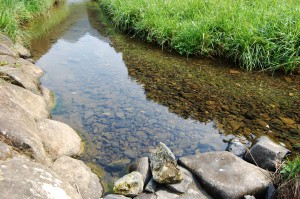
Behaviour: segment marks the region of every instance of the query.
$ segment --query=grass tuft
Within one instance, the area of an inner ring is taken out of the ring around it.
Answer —
[[[164,48],[174,49],[181,54],[188,55],[196,55],[226,58],[238,64],[243,68],[250,70],[256,69],[265,70],[283,70],[287,73],[291,72],[300,67],[300,0],[267,0],[263,1],[257,0],[226,0],[222,1],[214,0],[125,0],[99,0],[101,5],[109,15],[115,25],[123,31],[131,32],[145,38],[151,42],[156,42]]]

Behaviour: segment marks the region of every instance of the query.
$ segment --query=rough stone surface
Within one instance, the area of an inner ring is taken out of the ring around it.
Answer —
[[[38,130],[36,122],[34,117],[25,110],[30,111],[31,108],[36,108],[37,114],[39,109],[38,105],[40,104],[36,103],[36,107],[33,106],[34,100],[31,95],[34,95],[30,92],[25,92],[26,90],[19,87],[3,82],[0,85],[0,137],[5,140],[9,141],[14,146],[20,150],[24,153],[36,159],[37,161],[45,163],[49,163],[50,160],[47,156],[42,143],[38,135]],[[26,105],[29,100],[33,100],[32,102],[29,102],[29,106]],[[23,96],[24,100],[20,97]],[[20,92],[14,92],[20,90]],[[17,95],[20,94],[20,96]]]
[[[157,199],[157,196],[153,193],[143,193],[134,198],[135,199]]]
[[[233,139],[229,144],[227,148],[226,147],[226,151],[228,151],[241,158],[243,158],[243,157],[245,154],[247,150],[246,146],[243,144],[237,139]]]
[[[84,199],[97,199],[102,196],[103,189],[96,174],[93,173],[90,168],[85,165],[81,160],[77,160],[67,156],[64,156],[59,158],[53,163],[52,168],[56,173],[64,179],[68,181],[75,189],[78,189],[81,195]]]
[[[182,167],[180,167],[180,169],[183,174],[183,180],[181,182],[172,184],[168,184],[166,185],[170,190],[180,193],[185,193],[187,190],[190,184],[193,183],[193,178],[191,172],[190,172],[184,168]]]
[[[131,198],[121,195],[114,194],[110,194],[106,196],[105,195],[104,199],[131,199]]]
[[[265,136],[262,136],[258,141],[250,150],[245,156],[246,160],[251,163],[256,164],[260,167],[268,170],[275,171],[275,170],[277,166],[286,156],[290,151],[283,147],[275,143]]]
[[[43,144],[45,149],[48,153],[52,159],[56,159],[60,157],[65,155],[68,156],[78,156],[82,154],[83,150],[83,144],[81,139],[77,133],[69,126],[66,124],[56,121],[48,119],[46,119],[38,121],[39,137]]]
[[[183,177],[182,173],[177,165],[177,162],[174,155],[168,147],[164,144],[160,142],[156,149],[151,153],[150,158],[150,165],[153,177],[154,180],[162,184],[171,183],[175,183],[180,182],[183,178]]]
[[[10,159],[5,160],[7,161],[0,161],[0,198],[24,198],[47,199],[81,199],[81,197],[73,187],[67,182],[62,179],[54,172],[50,169],[41,164],[31,161],[22,156],[17,156]]]
[[[156,190],[157,185],[156,181],[152,178],[151,178],[145,187],[145,191],[152,193],[154,193]]]
[[[27,89],[36,94],[41,94],[40,90],[39,89],[39,81],[37,80],[33,77],[32,76],[25,73],[18,68],[13,67],[9,66],[3,66],[1,67],[0,68],[0,73],[6,76],[9,76],[12,80],[13,78],[14,84],[15,84],[22,87]]]
[[[13,44],[14,45],[11,39],[8,37],[0,33],[0,43],[5,44],[7,47],[12,48],[13,48]]]
[[[12,157],[13,153],[12,147],[0,141],[0,160],[4,160],[10,157]]]
[[[134,171],[135,172],[131,172],[131,173],[124,176],[120,179],[118,180],[114,183],[114,187],[113,189],[114,193],[123,195],[127,196],[132,197],[139,195],[143,190],[143,186],[144,187],[142,175],[138,172]]]
[[[27,58],[31,57],[31,54],[29,50],[27,49],[22,45],[18,43],[14,46],[14,48],[15,50],[19,56],[19,57],[23,58]]]
[[[229,152],[223,151],[225,152],[210,152],[199,154],[193,156],[183,157],[179,159],[179,163],[187,168],[195,175],[203,186],[205,190],[215,198],[241,198],[247,194],[251,194],[256,196],[260,196],[264,195],[268,187],[271,182],[270,174],[266,171],[253,165],[248,163]]]
[[[6,55],[10,56],[17,57],[17,53],[9,48],[8,46],[2,43],[0,43],[0,55]]]
[[[43,86],[39,87],[41,88],[41,91],[44,98],[47,104],[49,109],[52,109],[54,107],[55,103],[54,97],[51,91],[47,88]]]
[[[143,158],[139,158],[136,163],[136,171],[142,174],[143,178],[144,185],[146,185],[149,181],[151,177],[151,172],[150,168],[149,159],[148,157],[141,157]]]
[[[13,103],[20,107],[33,117],[36,119],[40,119],[47,118],[49,117],[49,113],[47,109],[47,105],[43,97],[35,94],[25,89],[12,84],[6,82],[2,82],[0,85],[0,98],[6,101],[11,104]]]
[[[17,58],[5,55],[0,55],[0,62],[7,63],[6,65],[9,66],[16,67],[26,74],[27,74],[33,77],[37,80],[43,75],[43,71],[40,68],[29,61],[25,60],[21,58]]]

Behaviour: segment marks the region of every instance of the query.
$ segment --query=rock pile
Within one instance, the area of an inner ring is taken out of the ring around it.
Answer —
[[[83,151],[83,144],[81,139],[75,131],[66,124],[56,121],[50,119],[50,110],[53,105],[53,97],[50,91],[46,88],[40,85],[39,79],[43,74],[42,70],[32,63],[33,62],[22,58],[30,58],[30,52],[20,45],[14,45],[10,39],[0,34],[0,134],[0,198],[39,198],[43,199],[52,198],[62,199],[67,198],[77,199],[86,198],[101,198],[103,190],[98,178],[82,161],[72,158],[81,155]]]

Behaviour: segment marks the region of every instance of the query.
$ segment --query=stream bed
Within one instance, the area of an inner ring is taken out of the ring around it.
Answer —
[[[100,12],[95,3],[88,3],[82,0],[68,1],[63,10],[67,12],[67,17],[50,31],[31,41],[31,50],[37,65],[46,72],[41,82],[55,93],[56,105],[52,112],[53,119],[65,122],[77,130],[86,142],[86,152],[82,159],[102,166],[110,177],[119,177],[127,166],[137,158],[147,156],[150,150],[160,142],[166,143],[177,157],[208,151],[225,150],[229,140],[237,136],[253,141],[259,135],[266,134],[284,144],[289,148],[299,152],[300,144],[300,123],[299,119],[300,95],[300,80],[299,75],[285,76],[281,74],[272,76],[259,72],[247,73],[234,68],[228,64],[218,61],[199,58],[186,58],[173,53],[164,52],[158,47],[138,40],[127,35],[115,33],[110,37],[100,19]]]

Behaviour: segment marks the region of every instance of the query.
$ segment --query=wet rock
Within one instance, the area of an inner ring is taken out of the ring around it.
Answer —
[[[187,190],[189,186],[193,181],[193,179],[192,175],[189,171],[182,167],[179,167],[181,171],[183,174],[183,180],[181,182],[172,184],[168,184],[166,185],[170,190],[180,193],[185,193]]]
[[[4,160],[10,157],[12,157],[13,153],[12,147],[0,141],[0,160]]]
[[[114,183],[114,187],[113,189],[114,193],[123,195],[127,196],[132,197],[139,195],[143,190],[144,185],[143,183],[143,179],[142,175],[138,172],[133,172],[131,173],[126,175],[121,178]]]
[[[99,181],[98,177],[92,172],[90,168],[85,165],[81,160],[77,160],[67,156],[63,156],[59,158],[53,163],[52,168],[57,174],[70,183],[74,188],[79,190],[79,192],[83,198],[90,199],[98,199],[102,194],[103,190],[102,186]]]
[[[168,147],[164,144],[160,142],[155,150],[151,153],[150,158],[150,165],[153,177],[154,180],[162,184],[179,182],[183,179],[183,175],[178,166],[177,167],[177,162],[174,155]]]
[[[136,171],[142,174],[143,178],[144,185],[146,185],[150,179],[151,177],[151,172],[150,168],[149,159],[148,157],[141,157],[143,158],[139,158],[136,162],[136,167],[135,171]]]
[[[245,155],[247,149],[245,145],[241,143],[238,139],[233,139],[229,144],[227,148],[226,147],[226,151],[228,151],[241,158]]]
[[[30,51],[20,44],[18,42],[14,47],[14,49],[21,58],[26,58],[24,59],[31,57],[31,55]]]
[[[199,154],[193,156],[183,157],[179,159],[179,163],[183,165],[194,174],[203,186],[205,190],[215,198],[240,198],[245,195],[250,193],[257,196],[262,196],[266,191],[268,186],[271,182],[270,177],[268,172],[244,161],[231,153],[225,151],[223,152],[210,152]]]
[[[5,140],[9,141],[15,147],[19,149],[24,153],[32,157],[38,161],[44,163],[48,163],[51,161],[47,156],[42,143],[38,135],[39,134],[37,126],[35,119],[32,115],[39,115],[39,110],[43,110],[43,105],[41,109],[39,104],[39,100],[35,100],[35,95],[28,91],[19,87],[9,84],[3,81],[0,85],[0,137]],[[31,112],[31,109],[35,109],[34,114],[29,114],[27,111]],[[41,111],[42,113],[45,111]]]
[[[46,119],[38,121],[39,136],[46,150],[52,159],[56,159],[60,157],[65,155],[68,156],[78,156],[82,154],[83,150],[83,144],[81,139],[77,133],[69,126],[66,124],[56,121],[48,119]]]
[[[152,193],[154,193],[156,190],[157,185],[156,181],[152,178],[151,178],[145,187],[145,191]]]
[[[110,194],[106,196],[105,195],[104,199],[131,199],[131,198],[121,195],[114,194]]]
[[[141,194],[136,197],[133,198],[135,199],[157,199],[157,196],[155,194],[151,193],[143,193]]]
[[[275,171],[275,170],[278,165],[286,156],[286,155],[290,153],[290,151],[283,147],[275,143],[265,136],[262,136],[258,141],[250,150],[245,156],[246,160],[251,163],[256,164],[260,167],[268,170]]]
[[[2,43],[0,43],[0,55],[6,55],[14,57],[17,57],[17,53],[11,49],[6,45]]]
[[[30,198],[43,199],[64,198],[81,199],[81,197],[73,187],[69,183],[65,181],[54,172],[50,169],[41,164],[34,162],[29,160],[23,156],[17,156],[12,158],[5,161],[0,161],[0,177],[1,181],[0,186],[0,198]]]

